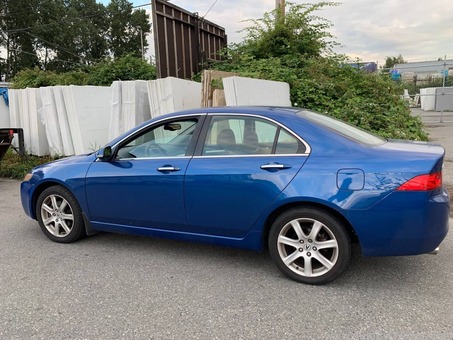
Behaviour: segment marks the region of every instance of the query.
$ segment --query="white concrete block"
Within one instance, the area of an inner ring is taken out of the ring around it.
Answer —
[[[422,89],[420,90],[421,96],[421,108],[425,111],[433,111],[435,110],[436,94],[436,88],[425,88],[427,89]]]
[[[148,82],[148,89],[149,103],[151,111],[151,116],[155,117],[176,111],[196,108],[200,107],[201,97],[201,84],[196,82],[170,77],[149,81]]]
[[[139,124],[151,118],[148,94],[148,81],[116,81],[111,86],[112,95],[111,104],[111,114],[109,128],[109,140],[110,140],[127,131]]]
[[[97,150],[108,142],[108,131],[110,120],[110,111],[111,91],[110,87],[88,86],[69,86],[62,88],[63,95],[74,148],[76,154],[88,153]]]
[[[60,128],[59,117],[58,117],[54,94],[51,87],[43,87],[39,89],[40,91],[42,102],[42,107],[38,111],[45,130],[47,139],[49,146],[49,151],[50,155],[54,156],[58,156],[65,155],[64,150]]]
[[[241,77],[229,77],[227,78],[223,78],[223,83],[227,105],[230,106],[248,105],[273,106],[291,106],[290,95],[290,88],[288,83]]]

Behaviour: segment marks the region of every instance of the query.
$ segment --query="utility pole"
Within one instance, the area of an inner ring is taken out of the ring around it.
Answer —
[[[277,14],[276,22],[283,22],[285,18],[285,0],[275,0],[275,7]]]
[[[447,69],[446,56],[445,54],[444,60],[442,74],[443,78],[442,85],[441,110],[440,119],[440,123],[443,123],[444,104],[444,103],[445,97],[444,99],[445,93],[445,81],[446,75],[445,73]],[[436,99],[438,99],[437,97]]]
[[[140,32],[141,44],[141,58],[144,59],[144,49],[143,36],[143,32],[141,27],[139,27]]]
[[[276,10],[281,9],[283,15],[284,14],[285,16],[285,0],[275,0],[276,8]]]

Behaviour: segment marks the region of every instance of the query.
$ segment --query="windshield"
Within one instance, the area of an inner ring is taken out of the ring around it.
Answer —
[[[376,146],[384,144],[386,140],[363,130],[359,128],[336,119],[320,114],[310,111],[303,110],[297,114],[321,126],[329,129],[347,138],[366,145]]]

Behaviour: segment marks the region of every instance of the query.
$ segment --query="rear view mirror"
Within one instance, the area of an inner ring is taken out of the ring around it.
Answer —
[[[97,153],[97,159],[101,160],[102,161],[108,161],[111,159],[112,155],[113,154],[112,149],[110,146],[106,146],[106,147],[100,149]]]
[[[181,130],[181,124],[175,123],[169,123],[165,125],[164,126],[164,130],[170,131],[174,131]]]

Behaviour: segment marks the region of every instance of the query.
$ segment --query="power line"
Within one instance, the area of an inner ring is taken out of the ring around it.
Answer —
[[[75,54],[71,51],[54,43],[52,43],[31,33],[26,31],[25,33],[48,44],[52,45],[57,49],[61,51],[71,55],[88,62],[92,62],[94,60],[91,60],[84,58],[79,55]]]
[[[150,3],[143,4],[141,5],[137,5],[132,7],[133,9],[147,6],[152,5],[151,1]]]
[[[206,16],[211,10],[217,2],[219,0],[215,0],[211,6],[205,14],[205,15],[202,16],[202,19],[206,17]]]
[[[65,63],[69,63],[82,66],[87,66],[84,64],[67,60],[57,59],[59,58],[53,58],[52,61],[60,61]],[[14,51],[30,55],[37,57],[36,53],[32,53],[32,52],[25,51],[18,49],[11,49],[11,51]]]

